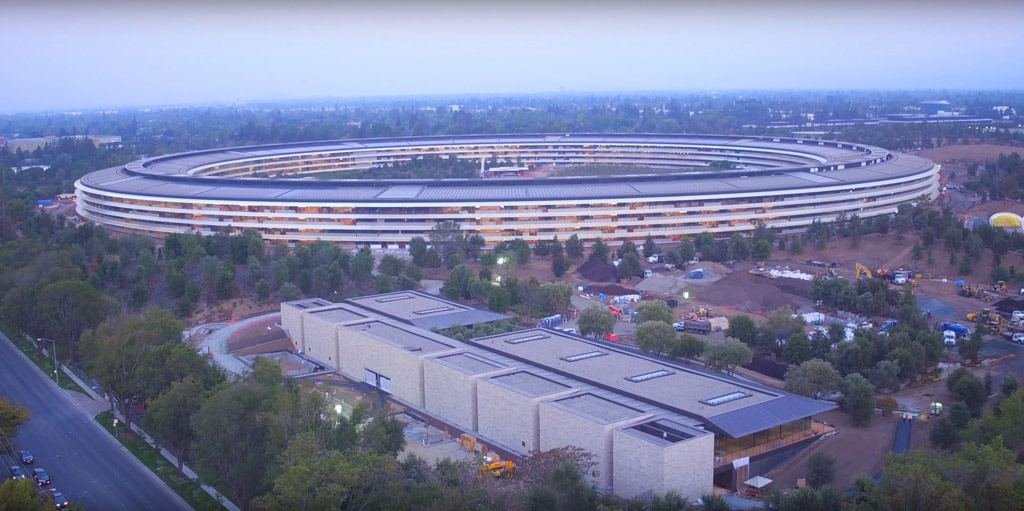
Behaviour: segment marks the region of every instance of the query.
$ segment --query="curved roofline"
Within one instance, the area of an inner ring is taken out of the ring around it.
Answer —
[[[575,145],[588,144],[603,145],[624,144],[634,146],[729,147],[723,140],[735,142],[744,141],[773,144],[800,144],[806,151],[787,150],[782,153],[827,160],[818,164],[781,166],[764,169],[732,169],[624,175],[545,177],[532,180],[558,184],[580,184],[622,182],[646,182],[670,179],[692,180],[713,177],[768,176],[791,172],[819,170],[824,171],[871,162],[886,161],[896,158],[896,154],[879,147],[838,141],[826,141],[784,137],[723,135],[590,133],[554,134],[550,133],[528,134],[510,134],[367,138],[229,147],[163,155],[130,162],[122,167],[127,174],[167,181],[188,181],[207,184],[244,184],[248,186],[296,186],[313,188],[376,184],[383,186],[402,185],[457,184],[461,186],[487,186],[524,183],[521,178],[355,179],[263,178],[237,178],[196,175],[189,173],[197,168],[251,159],[255,160],[305,153],[355,151],[378,151],[390,149],[458,145],[463,141],[471,145],[570,144]],[[219,153],[226,155],[225,159],[192,164],[174,165],[174,173],[156,173],[152,167],[157,164]],[[838,161],[829,161],[814,152],[816,147],[831,147],[862,153],[864,157]],[[731,147],[757,152],[779,152],[768,147],[736,144]],[[694,138],[719,142],[702,145],[693,143]],[[258,151],[265,154],[243,154],[245,151]],[[266,154],[274,150],[288,150],[276,154]]]

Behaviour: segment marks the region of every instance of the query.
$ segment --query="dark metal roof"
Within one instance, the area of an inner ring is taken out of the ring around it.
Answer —
[[[714,428],[720,430],[734,438],[741,437],[789,422],[809,417],[809,416],[831,410],[837,407],[836,403],[780,393],[779,397],[773,400],[717,415],[706,417]]]

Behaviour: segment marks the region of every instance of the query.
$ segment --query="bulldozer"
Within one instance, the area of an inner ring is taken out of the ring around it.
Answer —
[[[999,293],[1006,293],[1007,291],[1007,286],[1005,281],[999,280],[993,287],[993,291]]]

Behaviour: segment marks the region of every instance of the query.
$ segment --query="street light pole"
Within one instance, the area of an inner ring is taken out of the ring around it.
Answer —
[[[53,354],[54,366],[54,373],[56,382],[59,387],[59,367],[57,362],[56,353],[55,341],[49,339],[41,338],[37,338],[37,341],[45,341],[50,342],[53,348],[52,350]]]

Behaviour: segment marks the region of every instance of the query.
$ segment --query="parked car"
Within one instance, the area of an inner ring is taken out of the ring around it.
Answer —
[[[608,334],[604,336],[605,340],[613,342],[618,342],[620,339],[618,335],[614,334]]]
[[[26,477],[24,473],[20,467],[15,466],[11,466],[9,469],[9,479],[22,479]]]
[[[1014,333],[1011,339],[1013,343],[1020,344],[1024,344],[1024,333],[1023,333],[1017,332],[1019,333]]]
[[[19,450],[18,452],[19,458],[22,464],[32,464],[34,461],[34,457],[29,450]]]
[[[50,476],[48,474],[43,468],[37,468],[33,470],[33,477],[36,482],[38,486],[42,486],[51,484]]]

